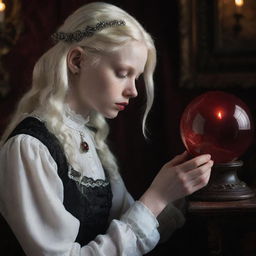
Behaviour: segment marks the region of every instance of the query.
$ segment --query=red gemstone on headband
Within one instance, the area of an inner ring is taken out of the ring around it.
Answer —
[[[189,153],[194,156],[207,153],[211,154],[213,160],[217,163],[224,163],[233,161],[240,157],[244,153],[251,143],[253,139],[254,129],[251,114],[245,103],[234,95],[220,91],[212,91],[203,94],[193,100],[186,108],[182,115],[180,125],[180,131],[182,140]]]

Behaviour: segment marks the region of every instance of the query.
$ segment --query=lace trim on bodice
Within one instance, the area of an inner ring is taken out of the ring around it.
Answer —
[[[94,179],[90,177],[84,176],[79,172],[74,169],[71,165],[69,165],[68,170],[68,176],[69,178],[74,180],[87,187],[98,187],[102,186],[104,187],[108,185],[109,183],[110,182],[106,179],[107,180],[99,179]]]

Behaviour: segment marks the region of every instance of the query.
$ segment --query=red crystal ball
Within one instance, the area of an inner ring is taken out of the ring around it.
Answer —
[[[253,139],[254,129],[251,114],[245,103],[234,95],[220,91],[210,91],[199,96],[192,101],[186,108],[182,115],[180,125],[180,131],[182,140],[186,148],[191,155],[196,156],[202,154],[210,153],[215,163],[225,163],[233,161],[240,157],[250,145]]]

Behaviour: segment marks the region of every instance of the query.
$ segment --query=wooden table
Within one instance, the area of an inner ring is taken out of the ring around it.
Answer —
[[[193,201],[188,199],[187,214],[188,222],[192,223],[194,227],[192,230],[196,231],[197,226],[204,225],[206,234],[201,234],[207,236],[208,255],[213,256],[256,256],[256,197],[249,199],[236,201],[216,202],[211,202]],[[193,234],[191,231],[190,237],[192,238]]]

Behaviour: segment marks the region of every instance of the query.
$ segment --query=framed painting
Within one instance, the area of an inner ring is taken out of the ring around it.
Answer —
[[[179,0],[180,21],[179,25],[180,41],[180,87],[191,88],[222,88],[239,87],[241,88],[256,87],[256,0]]]

